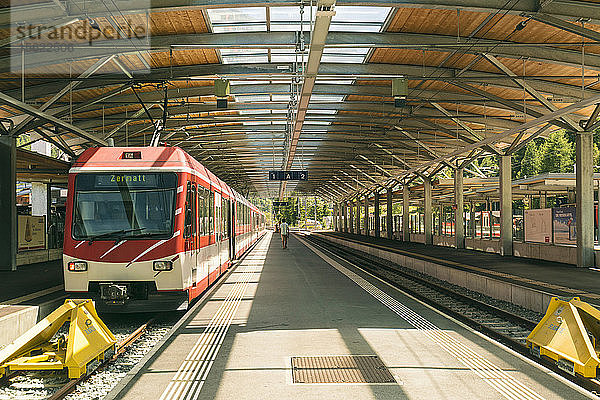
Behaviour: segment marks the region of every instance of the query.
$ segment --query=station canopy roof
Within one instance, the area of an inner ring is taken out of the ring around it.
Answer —
[[[238,0],[149,0],[49,1],[27,0],[6,2],[0,12],[0,123],[14,135],[23,135],[23,145],[42,137],[73,158],[88,146],[105,145],[112,138],[117,146],[149,145],[155,132],[160,132],[159,142],[182,147],[240,192],[276,197],[292,191],[339,200],[379,188],[396,187],[407,179],[415,184],[447,167],[468,167],[472,160],[488,155],[510,154],[535,137],[560,129],[582,131],[595,128],[600,97],[600,1],[418,0],[406,4],[381,0],[367,2],[322,0],[306,3],[279,1],[255,3]],[[268,182],[268,170],[297,169],[309,170],[309,181]],[[218,78],[230,81],[227,108],[218,108],[214,83]],[[395,104],[391,81],[405,77],[409,86],[406,99]],[[486,178],[485,174],[471,169],[465,176]]]

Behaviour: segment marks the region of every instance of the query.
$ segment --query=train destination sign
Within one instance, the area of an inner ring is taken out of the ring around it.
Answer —
[[[288,202],[286,201],[273,201],[272,203],[274,207],[286,207],[288,206]]]
[[[274,181],[278,181],[297,180],[304,181],[308,180],[308,171],[302,170],[281,170],[277,171],[269,171],[269,180]]]

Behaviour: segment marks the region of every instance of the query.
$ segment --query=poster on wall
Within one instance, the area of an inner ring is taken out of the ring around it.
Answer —
[[[559,244],[571,244],[576,245],[576,207],[558,207],[553,209],[553,235],[554,243]]]
[[[550,243],[552,238],[552,211],[551,207],[546,209],[541,209],[525,210],[524,215],[525,237],[526,242],[546,243]]]
[[[40,216],[18,215],[18,251],[22,251],[40,249],[46,249],[46,225],[45,216]]]

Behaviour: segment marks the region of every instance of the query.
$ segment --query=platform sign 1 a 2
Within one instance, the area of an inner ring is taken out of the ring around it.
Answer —
[[[286,181],[291,180],[304,181],[308,180],[308,171],[302,170],[276,170],[272,171],[269,171],[269,180],[274,181]]]

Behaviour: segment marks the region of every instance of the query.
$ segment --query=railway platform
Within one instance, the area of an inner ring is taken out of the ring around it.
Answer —
[[[0,270],[0,304],[17,304],[28,301],[35,298],[39,298],[59,291],[63,291],[64,285],[64,280],[61,260],[44,262],[19,266],[16,271],[4,271]]]
[[[457,249],[449,247],[428,245],[418,243],[337,232],[321,232],[316,235],[329,240],[334,240],[337,244],[348,245],[363,244],[377,251],[405,256],[404,263],[410,263],[408,259],[413,263],[432,263],[448,267],[451,275],[457,275],[463,272],[532,289],[549,295],[545,300],[552,296],[569,297],[579,296],[584,300],[596,305],[600,305],[600,287],[597,283],[600,276],[600,271],[593,268],[578,268],[573,265],[511,256],[501,256],[497,254],[465,249]],[[542,304],[540,311],[544,311],[548,304]]]
[[[247,256],[235,265],[189,312],[187,316],[106,398],[111,399],[367,399],[579,399],[588,398],[588,394],[552,373],[384,283],[332,254],[326,254],[295,234],[290,238],[287,251],[282,248],[277,234],[268,233]]]

